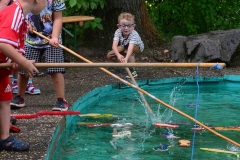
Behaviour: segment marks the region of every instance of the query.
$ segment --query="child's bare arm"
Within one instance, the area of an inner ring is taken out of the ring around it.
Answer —
[[[20,66],[23,71],[29,76],[32,77],[34,71],[38,73],[38,71],[31,60],[28,60],[17,51],[12,45],[4,43],[0,43],[0,49],[4,55],[8,57]]]
[[[53,24],[52,37],[50,41],[50,44],[55,47],[58,47],[59,40],[59,36],[61,32],[62,28],[62,11],[54,11],[53,14]]]
[[[117,58],[121,63],[123,60],[124,56],[123,56],[119,53],[117,48],[118,44],[119,41],[115,40],[114,39],[112,46],[112,48],[114,52],[117,57]]]
[[[132,54],[133,52],[134,44],[133,43],[129,43],[129,44],[126,56],[124,59],[124,62],[127,63],[129,58]]]

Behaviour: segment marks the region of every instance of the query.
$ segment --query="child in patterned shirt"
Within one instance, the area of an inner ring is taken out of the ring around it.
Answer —
[[[132,14],[124,12],[119,15],[118,20],[118,25],[117,23],[118,28],[115,32],[112,45],[112,51],[111,51],[107,54],[107,58],[112,61],[116,62],[127,63],[135,63],[135,56],[133,55],[141,53],[144,49],[144,45],[137,31],[135,30],[134,30],[136,25],[134,20],[134,16]],[[130,67],[131,74],[132,72],[133,77],[137,77],[137,73],[135,69],[131,68]],[[128,75],[127,78],[131,78]]]

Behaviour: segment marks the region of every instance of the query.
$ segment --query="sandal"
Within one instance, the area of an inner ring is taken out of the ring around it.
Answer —
[[[41,92],[39,89],[35,88],[33,84],[31,83],[27,84],[27,85],[25,93],[26,93],[34,95],[42,93]]]
[[[4,150],[9,151],[24,151],[29,150],[30,146],[28,143],[17,140],[14,139],[13,136],[9,136],[7,139],[1,140],[0,141],[0,151]]]

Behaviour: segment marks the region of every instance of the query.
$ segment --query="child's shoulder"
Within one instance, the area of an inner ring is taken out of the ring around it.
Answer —
[[[135,30],[134,30],[131,32],[133,36],[139,36],[139,33]]]

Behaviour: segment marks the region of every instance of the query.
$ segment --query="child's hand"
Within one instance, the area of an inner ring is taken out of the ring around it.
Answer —
[[[127,63],[128,60],[125,58],[123,58],[123,62],[121,63]]]
[[[122,63],[124,62],[124,56],[120,54],[120,55],[117,56],[118,60]]]
[[[17,63],[13,63],[13,69],[14,69],[18,70],[19,66]]]
[[[32,34],[33,34],[33,31],[37,31],[35,27],[30,24],[28,26],[28,32]]]
[[[59,43],[58,38],[51,38],[49,42],[50,44],[51,45],[55,47],[58,47],[59,45]]]
[[[32,64],[35,63],[35,60],[27,60],[26,63],[25,62],[22,66],[21,64],[21,70],[23,70],[25,74],[26,77],[28,77],[32,78],[35,70],[36,73],[40,73],[39,72],[35,66]]]

